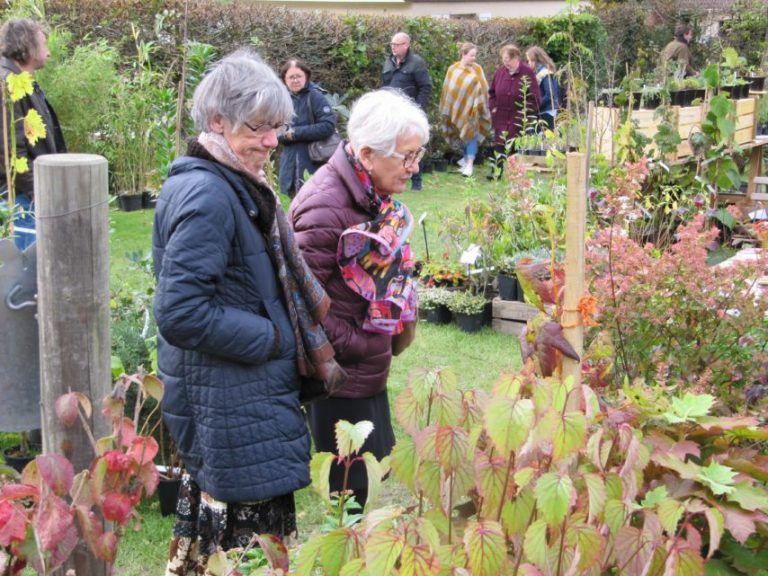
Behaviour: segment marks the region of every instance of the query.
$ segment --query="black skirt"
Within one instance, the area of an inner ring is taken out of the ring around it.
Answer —
[[[391,421],[387,389],[372,397],[360,399],[330,398],[310,404],[307,409],[310,428],[317,452],[330,452],[336,454],[335,423],[340,420],[346,420],[353,424],[365,420],[372,421],[374,428],[359,453],[372,452],[379,461],[390,453],[395,443],[395,438]],[[353,490],[367,489],[367,477],[364,462],[355,462],[351,468],[347,488]],[[330,486],[332,491],[342,490],[344,466],[334,464],[331,471]]]

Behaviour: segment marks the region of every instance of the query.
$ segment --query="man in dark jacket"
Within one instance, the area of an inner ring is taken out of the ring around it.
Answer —
[[[29,171],[16,175],[15,182],[16,203],[24,210],[15,220],[17,231],[16,245],[23,249],[34,241],[33,174],[33,165],[34,159],[45,154],[66,152],[63,135],[55,112],[37,83],[33,81],[33,93],[14,103],[14,114],[16,138],[16,156],[28,159]],[[5,81],[9,74],[33,73],[44,66],[49,56],[45,31],[40,24],[28,19],[9,19],[0,29],[0,79]],[[31,109],[37,111],[41,117],[46,129],[46,136],[31,144],[27,138],[22,120]],[[8,185],[3,162],[0,166],[0,184],[4,189]],[[0,137],[0,154],[4,154],[3,139]]]
[[[422,57],[410,51],[410,36],[403,32],[398,32],[393,37],[390,43],[392,55],[386,59],[382,71],[382,87],[396,88],[402,91],[410,98],[416,102],[426,114],[432,91],[432,82],[426,63]],[[415,173],[412,178],[412,190],[422,190],[422,185],[421,173]]]
[[[691,26],[686,24],[680,24],[675,27],[674,38],[663,50],[661,56],[662,64],[669,62],[676,63],[684,68],[684,73],[685,77],[697,75],[697,71],[691,66],[692,58],[689,46],[693,36],[693,30]]]

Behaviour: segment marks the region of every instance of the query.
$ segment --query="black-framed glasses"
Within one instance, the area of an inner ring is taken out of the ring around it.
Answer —
[[[269,131],[274,130],[279,134],[283,134],[288,130],[289,126],[283,123],[275,124],[271,124],[267,123],[261,124],[254,126],[247,122],[242,123],[255,134],[259,136],[265,136]]]
[[[424,156],[426,152],[426,148],[422,146],[418,149],[404,154],[397,152],[393,152],[388,156],[403,160],[403,168],[409,168],[420,161]]]

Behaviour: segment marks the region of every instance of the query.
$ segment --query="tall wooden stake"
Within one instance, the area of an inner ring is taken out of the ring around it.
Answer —
[[[566,237],[564,311],[562,321],[565,337],[580,357],[583,351],[583,327],[580,323],[580,315],[577,309],[580,300],[584,294],[584,276],[585,272],[584,255],[587,195],[586,187],[587,175],[586,156],[581,153],[567,153],[567,202]],[[581,362],[565,358],[563,365],[564,376],[573,376],[575,388],[581,387]],[[579,403],[580,394],[574,393],[569,397],[569,407],[576,408]]]
[[[39,157],[35,163],[35,196],[37,208],[37,239],[38,299],[40,342],[40,373],[44,451],[61,453],[72,462],[76,473],[89,467],[95,454],[80,424],[66,429],[55,416],[54,401],[68,391],[80,391],[92,400],[95,414],[90,423],[96,437],[108,434],[108,424],[100,415],[100,403],[111,387],[111,362],[109,320],[109,270],[107,161],[101,156],[81,154],[58,154]],[[101,576],[107,574],[107,565],[93,556],[82,541],[70,559],[57,574],[74,569],[77,575]]]

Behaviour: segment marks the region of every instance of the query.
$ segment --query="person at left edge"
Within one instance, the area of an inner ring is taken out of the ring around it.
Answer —
[[[426,115],[433,87],[427,65],[423,58],[410,50],[411,40],[410,36],[403,32],[398,32],[392,38],[390,43],[391,53],[384,62],[382,70],[381,86],[395,88],[401,90],[419,106]],[[422,189],[422,177],[420,171],[412,175],[411,184],[412,190],[417,191]]]
[[[280,158],[279,179],[281,191],[292,199],[303,184],[305,172],[312,174],[320,167],[309,158],[309,144],[314,141],[323,140],[332,134],[336,126],[336,115],[319,85],[311,81],[311,70],[303,61],[294,58],[289,60],[281,67],[280,76],[290,92],[294,110],[294,116],[287,131],[278,137],[279,142],[283,147]]]
[[[294,111],[288,91],[271,68],[252,51],[240,50],[219,61],[195,90],[192,114],[199,135],[189,142],[187,153],[173,163],[158,200],[154,221],[152,247],[157,286],[154,307],[158,328],[158,373],[166,387],[161,405],[163,418],[189,473],[182,480],[166,576],[190,576],[204,573],[209,556],[219,550],[248,546],[254,533],[290,538],[296,533],[295,491],[309,484],[310,441],[299,399],[300,375],[317,375],[322,379],[336,368],[332,348],[319,325],[331,302],[302,259],[276,194],[267,186],[263,166]]]
[[[67,152],[61,128],[56,114],[37,82],[33,80],[33,92],[14,104],[14,110],[16,138],[16,153],[18,157],[26,157],[28,161],[29,171],[16,175],[15,182],[16,203],[22,210],[14,221],[16,232],[15,243],[20,249],[24,249],[35,241],[34,197],[34,186],[33,163],[35,158],[47,154]],[[50,54],[48,49],[45,29],[40,23],[27,19],[8,19],[0,29],[0,77],[4,82],[10,74],[18,74],[24,72],[32,74],[45,66]],[[30,110],[36,110],[41,116],[46,129],[46,136],[37,140],[33,146],[26,137],[22,120]],[[1,185],[5,188],[8,184],[3,162],[0,166]],[[4,154],[3,138],[0,138],[0,155]],[[9,115],[5,124],[8,126]]]

